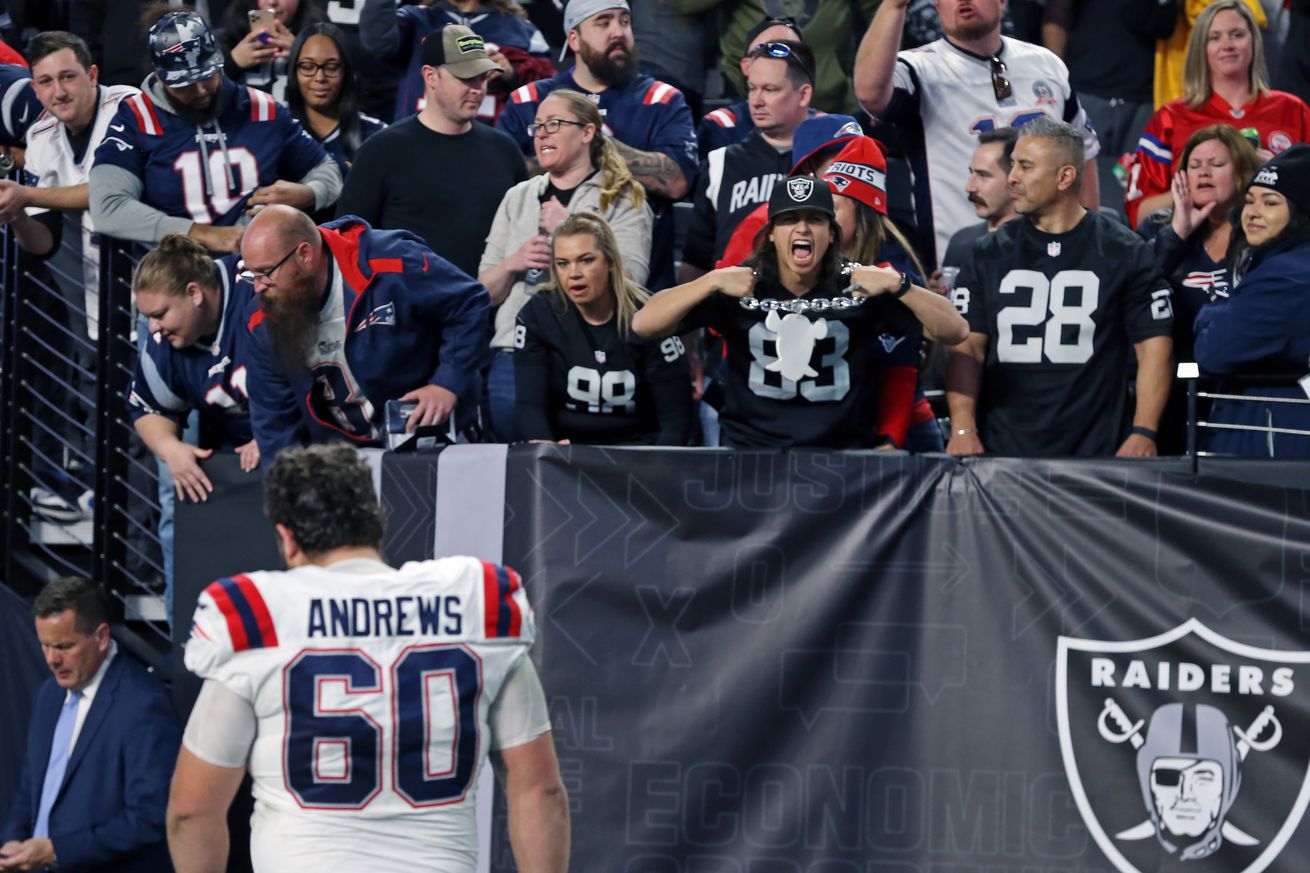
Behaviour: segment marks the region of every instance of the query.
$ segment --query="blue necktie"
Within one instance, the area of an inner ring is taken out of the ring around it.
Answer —
[[[63,706],[54,731],[50,755],[46,770],[33,836],[42,838],[49,837],[49,818],[51,810],[62,783],[71,749],[71,740],[82,695],[82,691],[73,691]]]

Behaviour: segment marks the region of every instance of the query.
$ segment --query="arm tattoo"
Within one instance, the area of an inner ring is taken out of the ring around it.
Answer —
[[[631,173],[648,191],[677,199],[686,193],[687,181],[679,165],[671,157],[659,152],[647,152],[636,149],[620,141],[616,138],[611,138],[621,157],[625,160]]]

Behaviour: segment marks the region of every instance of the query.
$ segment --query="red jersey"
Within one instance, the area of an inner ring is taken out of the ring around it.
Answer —
[[[1297,143],[1310,142],[1310,108],[1298,97],[1289,93],[1271,90],[1241,109],[1236,109],[1214,92],[1208,101],[1199,108],[1192,108],[1182,99],[1163,105],[1150,120],[1138,144],[1130,170],[1126,209],[1131,226],[1137,227],[1139,206],[1142,198],[1169,192],[1172,174],[1177,171],[1176,160],[1180,158],[1187,141],[1196,130],[1217,123],[1229,124],[1240,131],[1252,129],[1259,133],[1260,147],[1276,155]]]

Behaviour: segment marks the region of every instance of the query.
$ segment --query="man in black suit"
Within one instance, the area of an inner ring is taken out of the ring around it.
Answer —
[[[171,868],[163,835],[169,783],[180,741],[180,724],[163,687],[140,664],[118,649],[110,635],[108,599],[101,588],[85,578],[67,577],[48,584],[35,601],[36,630],[46,662],[54,675],[40,687],[33,710],[19,790],[0,831],[0,871],[38,871],[53,867],[64,873],[167,873]]]

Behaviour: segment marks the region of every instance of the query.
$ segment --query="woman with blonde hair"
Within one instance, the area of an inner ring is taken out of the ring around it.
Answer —
[[[551,235],[570,213],[591,212],[603,219],[611,229],[630,281],[642,286],[648,277],[653,216],[643,191],[605,132],[598,108],[582,93],[560,88],[539,104],[534,123],[528,126],[537,160],[545,172],[507,190],[492,223],[477,275],[490,294],[497,307],[492,345],[493,357],[487,381],[487,412],[494,435],[503,442],[519,439],[515,425],[514,332],[517,313],[540,288],[551,281]]]
[[[1169,207],[1172,199],[1171,185],[1174,174],[1181,168],[1178,158],[1190,136],[1200,128],[1217,123],[1230,124],[1249,140],[1264,161],[1300,142],[1310,141],[1310,110],[1298,96],[1270,89],[1260,30],[1250,9],[1240,0],[1216,0],[1201,13],[1192,32],[1184,69],[1184,97],[1162,106],[1151,119],[1140,140],[1130,171],[1126,208],[1132,227],[1140,227],[1154,210]]]
[[[686,445],[691,419],[689,369],[681,341],[676,337],[646,342],[631,332],[632,320],[649,295],[628,275],[618,241],[603,217],[589,212],[569,214],[555,229],[551,243],[552,265],[549,281],[519,310],[514,335],[518,431],[524,439],[607,444]]]

